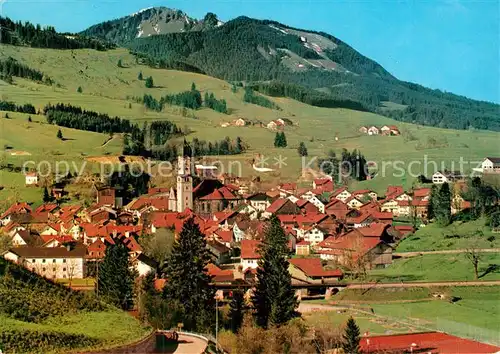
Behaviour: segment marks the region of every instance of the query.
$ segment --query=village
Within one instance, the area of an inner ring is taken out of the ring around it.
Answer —
[[[192,218],[205,236],[213,260],[207,271],[213,278],[214,284],[254,284],[259,260],[259,246],[262,242],[266,221],[273,215],[278,218],[287,235],[290,259],[290,271],[294,285],[317,284],[334,285],[347,276],[373,269],[389,267],[392,262],[392,252],[399,241],[419,227],[425,227],[431,188],[427,186],[405,191],[402,186],[388,186],[384,197],[370,190],[350,190],[344,186],[338,186],[328,177],[314,179],[309,187],[300,187],[295,183],[284,183],[272,188],[249,193],[248,181],[228,174],[202,179],[196,186],[192,183],[197,171],[190,156],[178,156],[176,188],[149,188],[148,193],[124,204],[119,189],[104,185],[95,186],[96,202],[88,207],[46,203],[35,209],[23,201],[13,204],[0,217],[1,231],[11,237],[13,247],[3,254],[4,258],[15,262],[49,279],[75,280],[96,276],[90,271],[104,257],[107,244],[123,243],[129,251],[130,265],[141,277],[158,269],[160,263],[143,252],[139,240],[167,228],[178,236],[185,222]],[[465,185],[464,179],[456,173],[441,171],[434,174],[431,179],[434,184],[453,183],[452,215],[471,206],[459,194]],[[485,173],[500,170],[500,158],[486,158],[482,166]],[[26,186],[38,183],[36,173],[26,175]],[[62,192],[56,187],[52,194]],[[301,295],[309,295],[306,289]]]

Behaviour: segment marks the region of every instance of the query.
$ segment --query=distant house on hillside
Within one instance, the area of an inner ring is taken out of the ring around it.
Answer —
[[[486,157],[483,161],[481,165],[481,169],[483,173],[500,173],[500,157]]]
[[[368,132],[368,127],[366,126],[362,126],[359,128],[359,132],[364,133],[362,134],[367,134]]]
[[[239,118],[235,120],[234,119],[233,124],[235,126],[245,126],[249,123],[244,119],[242,118]]]
[[[451,183],[456,181],[459,180],[463,179],[463,176],[460,171],[448,171],[444,170],[446,171],[438,171],[432,175],[432,182],[435,184]]]
[[[379,135],[380,133],[380,132],[379,128],[375,127],[376,126],[373,126],[369,127],[367,131],[368,135]]]
[[[393,125],[388,126],[386,125],[380,129],[381,134],[386,135],[400,135],[400,132],[397,126]]]
[[[274,131],[276,131],[284,128],[285,124],[285,121],[282,119],[278,119],[272,121],[267,124],[267,129]]]
[[[36,186],[38,183],[38,176],[36,172],[31,172],[33,173],[27,173],[25,176],[25,185],[28,186]]]

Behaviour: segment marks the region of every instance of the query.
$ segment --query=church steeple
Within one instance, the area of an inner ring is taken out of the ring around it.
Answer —
[[[177,212],[184,212],[186,208],[193,209],[193,189],[192,166],[191,155],[192,157],[192,152],[191,148],[188,143],[184,139],[184,142],[181,153],[178,157],[177,191]]]

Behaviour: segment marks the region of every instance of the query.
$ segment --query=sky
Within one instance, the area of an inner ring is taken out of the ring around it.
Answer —
[[[241,15],[262,19],[271,19],[295,27],[327,32],[342,40],[364,55],[376,61],[399,79],[477,99],[500,103],[500,0],[490,0],[463,1],[457,0],[342,0],[167,0],[0,0],[0,14],[14,19],[55,26],[58,31],[78,32],[96,23],[125,16],[151,6],[164,6],[182,10],[192,17],[201,18],[208,12],[214,12],[223,22]]]

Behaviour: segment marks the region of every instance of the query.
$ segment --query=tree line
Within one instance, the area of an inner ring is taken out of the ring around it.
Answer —
[[[190,144],[193,156],[223,155],[234,155],[243,153],[247,149],[242,139],[238,137],[233,141],[228,137],[219,141],[212,142],[208,142],[204,140],[199,140],[198,138],[194,138],[191,144]]]
[[[3,111],[19,112],[22,113],[35,114],[37,113],[35,107],[31,104],[17,105],[13,102],[0,100],[0,110]]]
[[[39,71],[31,68],[26,65],[20,63],[16,60],[10,57],[5,60],[0,60],[0,73],[6,81],[11,81],[12,76],[25,78],[34,81],[41,82],[50,86],[53,82],[50,78]]]
[[[343,149],[339,158],[334,151],[330,150],[326,157],[320,158],[318,160],[318,168],[324,173],[331,176],[338,181],[350,178],[360,181],[366,180],[368,176],[367,171],[367,161],[363,154],[360,151],[355,149],[351,153],[347,149]]]
[[[109,49],[115,48],[115,45],[98,39],[72,34],[67,34],[57,33],[53,26],[41,27],[39,23],[36,26],[29,22],[13,21],[9,18],[0,16],[0,43],[22,46],[23,45],[40,48],[65,49],[77,49],[88,48],[103,51]]]
[[[247,86],[246,88],[245,86],[245,91],[243,99],[244,102],[255,104],[267,108],[281,110],[281,108],[276,104],[267,98],[263,96],[255,94],[252,88]]]

